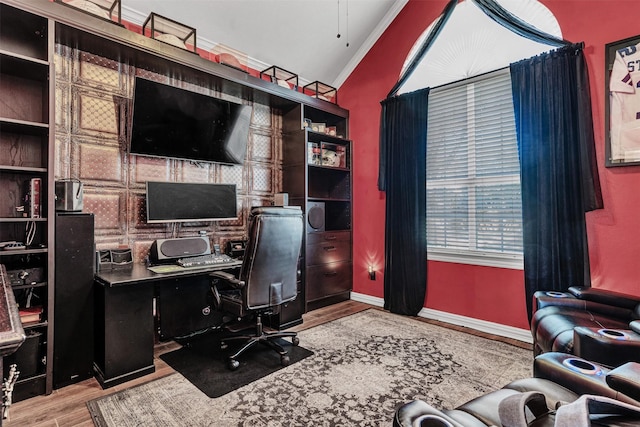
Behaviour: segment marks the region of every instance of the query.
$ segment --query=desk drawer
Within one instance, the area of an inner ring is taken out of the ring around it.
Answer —
[[[306,296],[307,302],[352,290],[352,281],[351,262],[338,262],[310,267],[307,269],[306,284]]]
[[[306,251],[306,259],[309,266],[314,265],[351,260],[351,240],[343,241],[337,240],[335,241],[328,241],[316,244],[307,244]]]

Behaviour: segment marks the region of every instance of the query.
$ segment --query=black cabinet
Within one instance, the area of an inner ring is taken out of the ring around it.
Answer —
[[[158,330],[161,341],[186,336],[196,331],[200,331],[219,326],[222,322],[222,313],[215,310],[210,278],[206,276],[197,276],[193,277],[173,279],[160,282],[156,284],[157,294],[157,316]]]
[[[154,333],[153,307],[154,287],[152,282],[140,283],[133,285],[111,286],[96,282],[94,286],[95,294],[95,345],[94,368],[97,380],[105,388],[114,386],[155,371],[153,356],[155,338]]]
[[[89,378],[93,376],[94,299],[93,284],[95,256],[94,235],[94,215],[86,213],[55,213],[55,272],[53,374],[53,388],[59,388]]]

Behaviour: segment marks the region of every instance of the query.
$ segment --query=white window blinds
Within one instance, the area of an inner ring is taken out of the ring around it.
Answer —
[[[476,78],[432,90],[429,99],[427,146],[427,239],[429,259],[438,259],[438,254],[445,256],[447,260],[477,264],[521,268],[522,252],[522,225],[519,165],[509,70],[502,70]]]

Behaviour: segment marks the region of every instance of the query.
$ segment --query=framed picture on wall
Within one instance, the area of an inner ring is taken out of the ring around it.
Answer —
[[[606,63],[605,68],[605,163],[606,167],[640,165],[640,36],[636,36],[607,44],[605,50]]]

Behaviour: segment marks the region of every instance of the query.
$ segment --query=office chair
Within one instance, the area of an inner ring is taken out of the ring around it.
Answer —
[[[234,320],[223,324],[225,336],[221,339],[223,350],[229,341],[244,340],[245,342],[235,353],[228,357],[228,369],[235,370],[239,367],[238,357],[257,343],[265,344],[279,353],[282,366],[287,366],[291,360],[283,347],[277,343],[279,338],[290,337],[293,345],[298,345],[299,341],[296,332],[266,330],[262,322],[263,316],[278,313],[282,305],[295,299],[297,294],[298,262],[303,236],[303,222],[301,208],[296,206],[290,207],[254,207],[249,217],[249,234],[241,269],[238,277],[226,272],[211,272],[212,287],[215,303],[222,312],[234,316]],[[241,333],[249,328],[253,328],[253,333]]]

